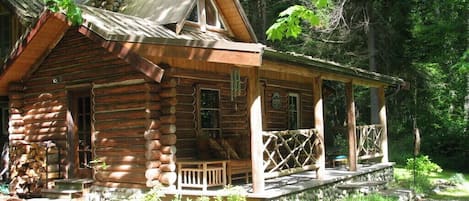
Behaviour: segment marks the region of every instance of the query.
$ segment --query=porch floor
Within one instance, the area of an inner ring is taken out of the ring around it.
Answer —
[[[265,199],[274,198],[302,191],[331,183],[339,182],[359,175],[365,174],[393,166],[394,163],[379,163],[375,164],[358,164],[358,170],[355,172],[348,171],[344,166],[332,168],[326,168],[324,179],[318,180],[315,171],[308,171],[291,175],[266,180],[265,185],[265,191],[261,193],[252,193],[252,184],[234,183],[233,186],[241,186],[247,194],[247,197],[253,199]],[[221,196],[228,195],[229,192],[221,188],[214,187],[207,190],[206,192],[198,189],[192,190],[193,189],[171,190],[164,190],[165,195],[199,196]]]

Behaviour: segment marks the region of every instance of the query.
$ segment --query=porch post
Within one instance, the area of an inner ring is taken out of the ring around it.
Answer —
[[[353,84],[353,82],[346,83],[346,91],[347,113],[347,122],[348,132],[349,152],[348,156],[349,164],[349,170],[352,171],[356,171],[357,169],[357,155],[356,151],[357,147],[356,138],[356,127],[355,108],[354,97],[353,88]]]
[[[315,79],[314,77],[313,89],[313,93],[314,115],[314,124],[315,128],[318,132],[318,136],[320,139],[320,150],[321,152],[319,157],[317,163],[319,163],[319,168],[317,172],[317,178],[321,180],[324,176],[325,170],[325,156],[324,133],[324,123],[323,108],[322,85],[322,81],[323,81],[321,77],[316,77]]]
[[[385,94],[385,90],[384,86],[382,86],[378,88],[378,101],[379,117],[379,121],[383,129],[381,137],[381,148],[383,155],[381,162],[386,163],[384,162],[389,162],[388,153],[388,146],[387,127],[387,118],[386,113]]]
[[[259,68],[250,68],[248,78],[249,78],[248,85],[248,102],[250,106],[250,120],[251,142],[251,151],[252,171],[253,193],[260,193],[264,191],[265,185],[264,177],[263,160],[263,149],[262,128],[262,124],[261,95],[259,79]]]

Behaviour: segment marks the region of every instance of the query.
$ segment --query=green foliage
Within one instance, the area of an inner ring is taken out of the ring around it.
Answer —
[[[162,198],[165,197],[164,193],[162,191],[160,186],[156,186],[151,189],[151,190],[144,194],[143,198],[142,198],[139,200],[146,201],[162,201]]]
[[[63,12],[66,14],[67,18],[72,24],[77,25],[81,25],[83,22],[82,13],[80,8],[75,4],[74,0],[44,0],[44,2],[49,9],[53,12]]]
[[[437,164],[431,161],[429,157],[430,156],[422,155],[415,158],[410,158],[407,160],[406,169],[411,170],[415,170],[418,175],[427,176],[431,175],[429,174],[431,173],[435,173],[442,172],[442,168]]]
[[[245,194],[246,196],[246,192],[245,189],[239,186],[227,186],[226,185],[225,190],[228,191],[228,195],[226,199],[228,201],[245,201],[247,200]]]
[[[288,8],[280,13],[279,17],[273,25],[269,27],[266,32],[268,39],[273,40],[282,40],[285,36],[286,38],[290,37],[297,38],[302,32],[302,22],[304,21],[308,23],[312,26],[319,26],[321,21],[321,15],[318,14],[318,12],[308,8],[308,7],[301,5],[293,5]],[[312,0],[317,9],[326,8],[328,4],[328,0]]]
[[[389,197],[373,193],[374,194],[366,195],[351,195],[341,200],[342,201],[398,201],[399,199],[395,197]]]

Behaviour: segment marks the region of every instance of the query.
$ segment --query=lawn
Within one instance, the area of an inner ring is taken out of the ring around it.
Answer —
[[[395,178],[394,187],[399,188],[411,188],[416,190],[417,192],[424,193],[426,198],[437,200],[469,200],[469,174],[463,174],[455,172],[449,171],[443,171],[439,173],[432,173],[425,179],[417,179],[414,184],[414,179],[412,175],[412,171],[410,171],[404,168],[396,167],[394,173]]]

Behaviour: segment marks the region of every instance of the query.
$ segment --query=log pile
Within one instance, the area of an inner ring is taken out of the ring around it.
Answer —
[[[50,141],[43,143],[19,144],[13,147],[10,154],[12,161],[10,172],[11,172],[10,192],[15,192],[20,196],[30,196],[39,194],[42,188],[46,188],[51,180],[59,178],[60,174],[59,157],[59,151],[56,145]]]

